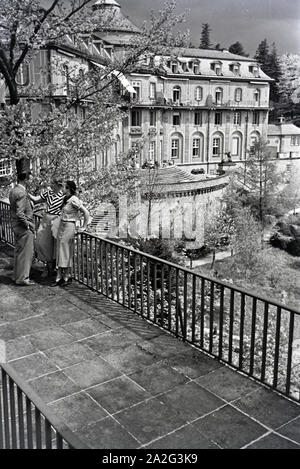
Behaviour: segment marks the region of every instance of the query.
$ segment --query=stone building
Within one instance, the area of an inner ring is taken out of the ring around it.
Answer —
[[[129,111],[128,119],[124,121],[117,137],[120,147],[124,151],[136,148],[136,161],[141,165],[146,161],[156,161],[161,165],[166,162],[190,167],[202,166],[206,173],[215,171],[219,162],[229,154],[234,161],[243,161],[251,144],[260,137],[266,138],[267,132],[269,101],[269,84],[271,80],[261,69],[255,60],[229,53],[228,51],[206,50],[190,48],[172,51],[172,56],[150,58],[143,56],[135,71],[128,78],[136,92],[127,95]],[[114,14],[115,19],[104,32],[98,35],[105,48],[109,48],[112,56],[117,57],[125,53],[126,47],[140,32],[128,19],[123,16],[120,5],[115,0],[99,0],[94,7]],[[143,149],[139,152],[139,142],[143,138]]]

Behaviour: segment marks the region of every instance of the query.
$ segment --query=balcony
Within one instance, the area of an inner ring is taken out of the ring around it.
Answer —
[[[24,288],[15,286],[10,278],[14,251],[9,247],[14,242],[9,220],[9,206],[2,202],[0,206],[1,220],[0,283],[0,337],[6,348],[6,363],[1,363],[2,372],[0,446],[7,448],[31,447],[120,448],[300,448],[299,431],[300,416],[299,383],[294,381],[293,373],[299,359],[293,346],[300,313],[287,307],[224,283],[119,244],[85,233],[77,235],[74,256],[74,282],[66,288],[49,288],[47,281],[40,279],[39,264],[34,264],[33,272],[38,285]]]

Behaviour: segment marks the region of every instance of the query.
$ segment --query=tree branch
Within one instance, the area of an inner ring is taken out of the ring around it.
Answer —
[[[19,67],[25,58],[35,37],[41,28],[43,24],[52,12],[57,5],[59,1],[60,0],[53,0],[53,2],[49,9],[45,11],[41,19],[37,24],[34,29],[33,33],[29,39],[29,40],[22,51],[22,52],[19,58],[13,68],[13,72],[15,75]]]

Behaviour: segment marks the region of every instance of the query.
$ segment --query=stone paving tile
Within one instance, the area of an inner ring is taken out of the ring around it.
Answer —
[[[174,336],[164,333],[148,341],[149,351],[155,353],[162,358],[175,357],[176,355],[183,354],[190,351],[190,346],[184,343],[178,339]]]
[[[29,380],[45,374],[50,373],[58,369],[57,367],[41,353],[35,353],[35,354],[19,359],[10,362],[10,364],[19,375],[26,380]]]
[[[103,357],[109,355],[135,343],[136,338],[135,334],[128,332],[127,330],[121,329],[121,331],[109,331],[105,333],[94,336],[81,342],[87,345],[92,349],[98,354]]]
[[[168,406],[162,402],[157,397],[138,404],[115,415],[115,418],[133,435],[144,444],[146,444],[157,438],[161,437],[165,435],[186,423],[185,419],[181,417]]]
[[[108,417],[86,427],[82,427],[77,433],[78,437],[92,449],[131,449],[138,448],[140,445],[137,439],[134,438],[130,433],[111,417]]]
[[[96,319],[92,319],[88,318],[89,319],[80,320],[63,326],[66,331],[74,336],[78,340],[99,334],[110,330],[109,327],[102,323]]]
[[[261,388],[258,384],[252,381],[248,378],[243,376],[237,372],[230,369],[224,366],[210,373],[195,380],[198,384],[204,387],[229,402],[237,399],[243,396]]]
[[[135,345],[130,345],[120,350],[110,354],[105,355],[105,359],[114,366],[119,369],[123,371],[124,373],[129,374],[135,371],[142,369],[146,366],[148,366],[159,360],[159,357],[149,354],[151,353],[146,352],[139,347]]]
[[[15,359],[30,355],[36,352],[37,352],[37,347],[33,345],[30,339],[30,335],[25,337],[20,337],[16,339],[6,342],[6,357],[7,361],[15,360]]]
[[[189,377],[189,378],[194,379],[207,374],[214,370],[224,366],[216,360],[211,358],[204,354],[199,351],[190,351],[190,352],[171,358],[167,359],[166,363],[177,371],[182,373]]]
[[[194,382],[190,382],[176,386],[171,390],[158,397],[165,403],[181,416],[181,417],[187,421],[191,421],[208,413],[226,404],[225,402],[200,386]]]
[[[247,449],[300,449],[300,445],[296,443],[294,443],[289,440],[278,435],[274,433],[270,433],[252,444],[247,446]]]
[[[42,399],[47,403],[54,401],[80,391],[80,387],[71,380],[63,372],[59,371],[29,381],[29,383],[34,390],[39,396]]]
[[[148,391],[153,395],[164,392],[170,389],[179,384],[185,383],[188,379],[185,375],[181,374],[164,363],[159,362],[146,367],[141,370],[134,373],[130,374],[130,378],[136,382]]]
[[[234,406],[238,408],[247,414],[252,416],[263,424],[271,428],[276,429],[280,426],[299,416],[300,416],[300,406],[290,401],[270,390],[263,388],[235,401]]]
[[[228,405],[204,417],[198,419],[197,421],[193,422],[194,427],[204,436],[217,444],[222,448],[233,449],[239,449],[260,437],[268,431],[265,428],[247,416]]]
[[[163,437],[145,446],[145,448],[154,449],[219,449],[219,447],[196,430],[192,424],[189,424]]]
[[[63,421],[65,422],[72,431],[78,430],[82,427],[86,426],[107,417],[107,413],[84,392],[81,392],[61,399],[48,405],[59,417]]]
[[[55,305],[55,311],[52,311],[47,314],[45,314],[45,316],[51,318],[52,321],[57,325],[64,325],[72,323],[86,319],[88,319],[88,315],[83,312],[83,311],[69,303],[67,309],[59,307],[60,306]]]
[[[64,373],[81,387],[81,389],[85,389],[90,387],[112,379],[117,377],[121,375],[120,371],[119,371],[108,363],[99,357],[95,359],[86,361],[72,366],[64,369]]]
[[[81,344],[82,343],[73,342],[72,343],[48,350],[45,350],[44,353],[48,356],[50,360],[54,363],[60,368],[70,367],[71,366],[91,359],[96,358],[96,354],[91,350],[87,347]]]
[[[146,399],[152,397],[149,393],[125,376],[120,377],[105,383],[104,383],[87,390],[86,392],[104,408],[111,414],[120,411]]]
[[[34,334],[31,334],[30,338],[33,344],[39,348],[40,350],[44,350],[60,346],[66,344],[70,343],[74,341],[74,337],[69,334],[61,328],[53,326],[54,327],[49,327]]]
[[[0,339],[7,341],[15,339],[24,336],[32,334],[43,329],[47,328],[53,324],[50,319],[43,316],[30,317],[32,318],[19,321],[15,321],[6,325],[0,326]]]
[[[292,421],[278,428],[277,431],[280,434],[289,438],[290,438],[300,444],[300,416]]]

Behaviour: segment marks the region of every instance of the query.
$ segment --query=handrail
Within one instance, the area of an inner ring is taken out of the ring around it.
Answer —
[[[154,256],[126,245],[104,238],[88,231],[84,231],[83,233],[91,237],[99,239],[117,247],[126,249],[126,250],[139,255],[143,257],[147,258],[157,263],[163,264],[180,270],[187,273],[192,274],[205,280],[211,281],[218,285],[233,289],[238,292],[259,300],[265,301],[274,306],[279,307],[294,313],[300,316],[300,308],[298,312],[294,307],[293,307],[271,299],[265,296],[251,292],[252,291],[234,285],[230,283],[216,278],[207,274],[203,275],[188,268]]]
[[[10,378],[15,386],[26,396],[26,400],[31,402],[37,410],[39,414],[43,416],[50,424],[59,436],[61,443],[65,442],[70,449],[88,449],[88,446],[83,443],[67,426],[67,425],[61,422],[53,412],[47,406],[33,389],[18,374],[8,363],[0,363],[0,367],[2,370],[2,387],[7,386],[6,375]],[[10,440],[10,436],[7,432],[7,427],[5,437],[7,441]],[[8,410],[3,406],[3,413],[8,415]],[[9,403],[10,412],[12,415],[12,402]],[[0,394],[0,408],[1,406],[1,392]],[[0,427],[2,424],[1,419],[0,421]],[[13,418],[11,414],[9,418]],[[13,423],[10,424],[13,428]]]

